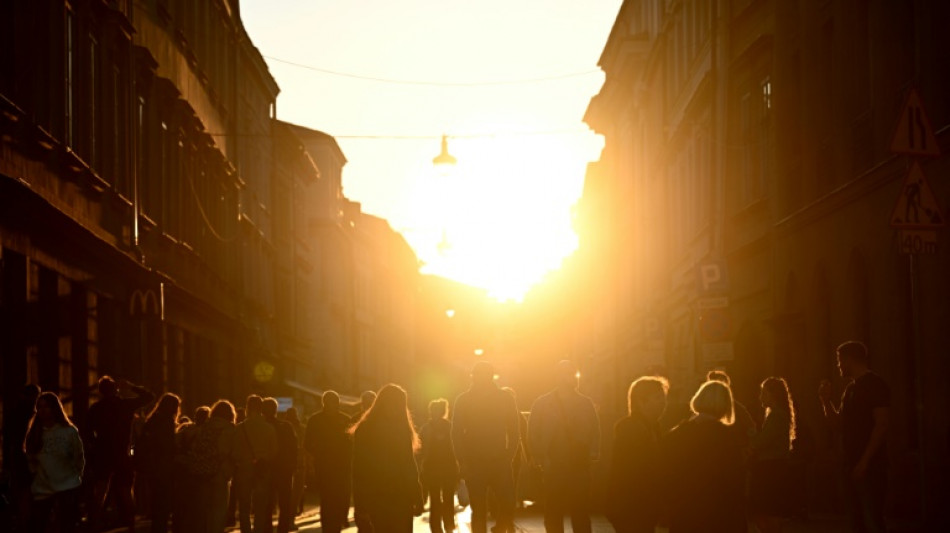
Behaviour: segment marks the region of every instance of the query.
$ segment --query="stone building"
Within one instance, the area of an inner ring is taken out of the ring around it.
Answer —
[[[660,370],[673,380],[674,419],[709,368],[725,368],[732,375],[737,397],[755,409],[758,383],[770,374],[786,376],[797,401],[802,429],[813,440],[815,452],[807,467],[812,509],[833,508],[836,495],[825,474],[835,467],[834,437],[821,418],[816,392],[819,380],[836,376],[834,347],[843,340],[858,339],[869,345],[873,368],[889,382],[893,390],[889,438],[892,490],[888,511],[895,520],[937,520],[934,505],[948,494],[948,390],[942,383],[950,341],[945,325],[950,317],[950,247],[938,213],[949,213],[950,102],[942,96],[950,89],[950,38],[944,28],[950,7],[938,1],[884,2],[871,0],[787,1],[755,0],[628,0],[623,3],[600,60],[607,82],[587,109],[586,122],[607,139],[602,158],[590,166],[578,214],[582,244],[575,264],[597,315],[579,317],[573,322],[589,328],[572,349],[611,370],[603,383],[617,393],[603,400],[605,410],[620,414],[624,385],[641,373]]]
[[[300,348],[274,322],[286,317],[274,279],[288,259],[279,248],[293,245],[286,228],[287,183],[307,184],[317,178],[311,163],[297,161],[293,179],[276,179],[272,162],[277,86],[243,28],[237,2],[75,1],[0,2],[0,151],[0,372],[5,410],[23,383],[34,382],[61,395],[74,416],[81,422],[98,376],[109,373],[161,390],[179,391],[190,407],[222,397],[239,398],[253,390],[276,394],[282,350]]]

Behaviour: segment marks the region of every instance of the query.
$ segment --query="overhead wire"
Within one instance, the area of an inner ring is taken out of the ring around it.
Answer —
[[[553,75],[519,79],[505,80],[474,81],[456,82],[447,82],[427,80],[413,80],[389,78],[349,73],[313,66],[265,55],[264,58],[276,62],[319,73],[335,76],[374,82],[404,85],[444,87],[480,87],[514,85],[519,85],[550,82],[586,76],[602,72],[599,68]]]
[[[580,127],[559,129],[501,132],[486,132],[455,134],[445,134],[448,139],[475,139],[480,138],[530,136],[561,135],[590,133],[597,134],[593,130]],[[393,134],[343,134],[330,136],[336,139],[420,140],[439,140],[443,135],[415,135]],[[207,133],[213,137],[270,137],[270,133]]]

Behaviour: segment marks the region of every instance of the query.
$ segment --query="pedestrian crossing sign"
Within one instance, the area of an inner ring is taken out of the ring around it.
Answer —
[[[927,182],[921,167],[915,162],[904,181],[899,198],[891,215],[890,225],[895,228],[908,229],[930,229],[944,226],[944,220],[939,208],[935,195]]]

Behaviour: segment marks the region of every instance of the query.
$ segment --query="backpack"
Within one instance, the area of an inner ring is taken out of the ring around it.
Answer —
[[[189,447],[184,453],[180,461],[185,472],[190,475],[202,478],[209,478],[214,476],[219,470],[222,458],[218,445],[219,439],[222,429],[205,426],[199,429]]]

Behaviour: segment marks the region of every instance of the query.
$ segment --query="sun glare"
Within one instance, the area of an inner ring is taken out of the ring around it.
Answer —
[[[425,264],[423,272],[435,274],[487,289],[490,295],[499,300],[519,300],[549,272],[560,267],[562,260],[577,248],[577,237],[571,225],[571,208],[578,201],[594,135],[581,133],[562,134],[504,135],[450,139],[450,152],[459,160],[454,172],[448,175],[433,175],[431,184],[416,199],[416,211],[432,213],[429,218],[437,227],[430,229],[430,234],[441,237],[438,245],[412,243]]]

